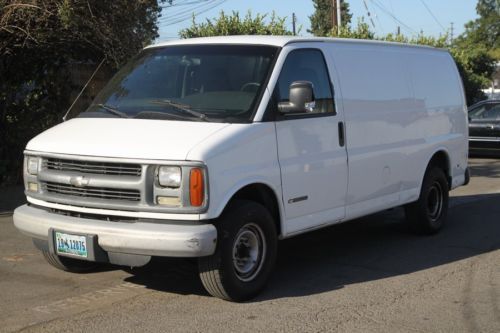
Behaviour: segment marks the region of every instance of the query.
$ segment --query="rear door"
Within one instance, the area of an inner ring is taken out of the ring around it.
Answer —
[[[343,138],[343,119],[335,106],[333,95],[333,88],[323,50],[319,48],[293,49],[287,56],[282,68],[273,96],[275,103],[288,101],[290,83],[297,81],[312,81],[315,100],[315,106],[311,112],[289,115],[277,115],[276,128],[278,148],[278,155],[282,177],[283,199],[286,217],[285,233],[288,235],[344,219],[348,176],[346,147]]]

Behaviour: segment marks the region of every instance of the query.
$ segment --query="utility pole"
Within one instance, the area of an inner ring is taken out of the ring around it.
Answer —
[[[397,34],[399,37],[400,33],[401,35],[400,26],[397,26]]]
[[[454,24],[452,21],[450,24],[450,45],[453,41],[454,37]]]
[[[341,0],[337,0],[336,4],[337,10],[336,15],[337,13],[337,33],[340,34],[340,29],[342,24],[341,19]]]
[[[293,34],[295,37],[296,33],[296,17],[295,13],[292,13],[292,20]]]
[[[337,2],[336,0],[332,0],[332,14],[331,12],[332,20],[332,29],[337,29],[337,33],[338,32],[338,28],[337,13]]]

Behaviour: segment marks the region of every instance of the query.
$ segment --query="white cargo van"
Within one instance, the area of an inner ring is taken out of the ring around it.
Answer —
[[[209,293],[220,298],[239,301],[251,298],[263,288],[275,262],[278,240],[404,204],[409,222],[421,233],[436,233],[446,220],[449,190],[468,183],[467,154],[467,113],[461,80],[451,56],[444,50],[400,44],[356,40],[280,37],[240,36],[181,40],[148,47],[114,76],[86,111],[32,139],[26,147],[24,168],[27,204],[14,211],[14,222],[17,228],[32,238],[49,263],[63,270],[78,272],[93,269],[99,261],[134,267],[144,265],[154,256],[198,258],[201,280]]]

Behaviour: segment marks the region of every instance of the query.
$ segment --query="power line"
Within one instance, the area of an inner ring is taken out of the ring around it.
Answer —
[[[193,4],[186,8],[182,8],[175,10],[170,10],[163,16],[159,20],[160,22],[165,23],[169,23],[173,21],[176,21],[183,18],[192,16],[192,13],[203,9],[212,4],[218,0],[209,0],[207,1],[203,1],[199,3]]]
[[[211,4],[218,0],[203,0],[205,1],[198,2],[188,8],[180,9],[176,11],[169,11],[167,15],[163,16],[158,20],[161,21],[166,21],[174,19],[178,19],[181,15],[189,14],[191,17],[191,13],[196,11],[197,10]]]
[[[391,9],[391,13],[395,14],[394,13],[394,9],[393,5],[392,0],[389,0],[389,4]]]
[[[205,5],[210,2],[212,2],[215,0],[201,0],[191,1],[187,0],[183,2],[176,2],[171,5],[173,6],[163,6],[162,9],[167,11],[166,13],[170,16],[175,13],[180,13],[184,12],[189,11],[194,8],[196,8]]]
[[[160,5],[160,7],[165,8],[170,8],[174,7],[190,5],[195,4],[197,4],[208,1],[210,0],[192,0],[194,1],[184,0],[186,1],[176,2],[172,2],[172,4],[162,5]]]
[[[407,25],[399,19],[384,6],[384,5],[380,3],[379,4],[377,0],[371,0],[372,3],[387,15],[391,17],[394,21],[400,24],[405,29],[413,34],[418,35],[418,33],[413,29]]]
[[[453,43],[454,35],[454,22],[450,22],[450,44]]]
[[[167,9],[166,16],[161,17],[164,19],[167,18],[170,18],[174,16],[184,14],[188,12],[192,12],[194,9],[199,8],[214,2],[215,0],[198,0],[194,1],[186,0],[183,2],[179,3],[175,2],[170,6],[163,6],[162,9]]]
[[[376,29],[375,26],[374,22],[371,16],[371,14],[368,8],[368,6],[365,0],[363,0],[364,5],[369,19],[370,19],[372,25],[374,29]]]
[[[383,12],[390,17],[396,22],[400,24],[404,28],[408,31],[414,34],[417,34],[416,31],[407,25],[399,19],[391,12],[381,3],[379,3],[375,0],[371,0],[371,2]]]
[[[431,16],[432,16],[435,21],[441,28],[445,33],[446,31],[446,30],[442,24],[441,24],[437,18],[430,9],[424,1],[425,0],[420,0],[423,5],[427,10]]]
[[[207,3],[185,11],[181,14],[174,17],[170,16],[167,18],[158,20],[160,21],[159,25],[163,27],[172,25],[191,19],[193,15],[196,16],[202,14],[211,10],[219,6],[228,0],[208,0]]]
[[[375,17],[378,24],[378,26],[383,35],[385,35],[384,28],[377,12],[374,9],[373,14]]]

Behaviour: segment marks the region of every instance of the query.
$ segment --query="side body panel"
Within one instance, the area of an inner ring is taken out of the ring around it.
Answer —
[[[467,165],[468,151],[468,123],[466,102],[461,79],[455,64],[450,54],[441,50],[412,49],[408,57],[414,91],[416,108],[420,112],[425,113],[426,117],[421,127],[421,135],[426,138],[427,152],[422,148],[422,154],[416,158],[425,158],[429,156],[428,152],[442,150],[447,152],[449,159],[449,175],[452,189],[464,184]]]
[[[450,174],[454,186],[463,184],[467,155],[466,113],[462,90],[456,69],[448,53],[436,49],[386,45],[345,43],[330,43],[330,54],[338,72],[346,121],[346,138],[349,162],[349,182],[346,206],[346,218],[350,219],[413,201],[418,199],[422,180],[427,166],[434,153],[442,150],[448,154],[450,161]]]

